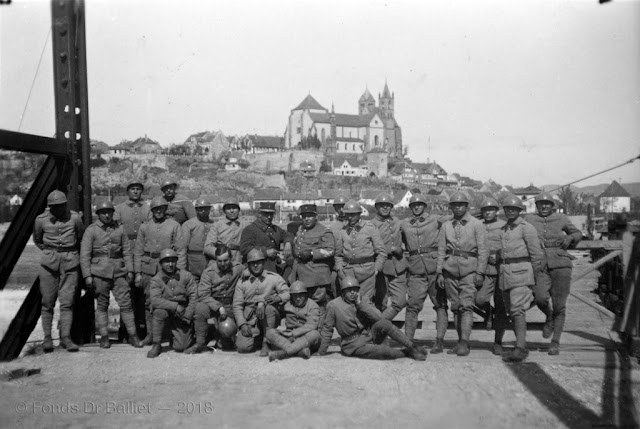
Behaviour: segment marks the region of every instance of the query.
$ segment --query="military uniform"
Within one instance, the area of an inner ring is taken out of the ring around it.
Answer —
[[[150,296],[153,309],[153,344],[160,344],[166,321],[169,321],[173,339],[172,345],[174,350],[183,351],[189,346],[192,340],[191,323],[197,302],[198,290],[192,275],[187,271],[178,269],[172,276],[160,271],[152,278],[150,284]],[[185,308],[184,314],[181,318],[176,312],[179,304]]]
[[[335,256],[330,260],[331,278],[331,291],[332,299],[340,295],[340,283],[338,274],[335,268]],[[345,225],[346,219],[347,218],[343,217],[337,216],[335,220],[330,222],[327,226],[331,231],[333,236],[334,242],[334,248],[338,249],[337,248],[337,242],[336,238]]]
[[[73,211],[67,211],[66,215],[60,218],[53,216],[48,209],[37,217],[34,224],[33,240],[35,244],[43,253],[40,260],[39,277],[39,284],[42,297],[41,317],[45,340],[51,341],[51,333],[54,307],[57,299],[60,304],[60,338],[69,338],[73,316],[73,309],[74,299],[78,284],[79,244],[84,232],[84,227],[80,215]]]
[[[482,286],[477,292],[475,300],[476,307],[485,308],[490,307],[491,298],[494,298],[496,325],[496,332],[502,329],[506,321],[506,314],[501,292],[499,292],[498,283],[498,263],[492,264],[488,262],[486,267],[484,281]],[[487,232],[487,246],[490,256],[492,255],[498,258],[502,246],[501,239],[502,232],[501,229],[506,223],[504,220],[496,218],[491,222],[483,221]],[[488,315],[489,321],[491,316]]]
[[[120,309],[120,315],[129,336],[136,336],[136,330],[130,294],[130,287],[126,277],[129,273],[133,274],[133,261],[131,245],[123,226],[114,221],[110,224],[105,224],[98,220],[87,228],[81,242],[80,263],[82,274],[85,279],[91,276],[97,295],[97,302],[96,321],[102,338],[108,336],[108,310],[111,291]]]
[[[405,320],[405,333],[409,339],[413,339],[417,327],[418,317],[423,308],[426,297],[429,296],[437,315],[436,332],[436,337],[440,339],[444,338],[448,324],[446,292],[438,287],[435,282],[436,277],[438,236],[441,225],[440,221],[436,216],[422,215],[404,219],[400,224],[401,237],[407,252],[408,274],[408,299]]]
[[[299,280],[305,284],[309,296],[320,307],[320,326],[324,318],[328,299],[327,290],[331,283],[330,263],[335,252],[333,233],[318,221],[313,228],[307,229],[301,225],[294,239],[293,252],[295,259],[289,283]]]
[[[246,279],[242,279],[237,283],[234,294],[232,307],[234,318],[239,329],[247,323],[252,329],[253,333],[251,337],[246,337],[239,331],[236,340],[237,352],[246,353],[253,352],[260,343],[267,328],[274,328],[279,324],[280,314],[279,309],[272,305],[265,305],[265,320],[259,320],[256,315],[256,309],[259,303],[264,303],[267,296],[277,294],[282,301],[278,304],[280,308],[289,301],[289,288],[282,277],[265,269],[259,277],[251,276]]]
[[[566,215],[559,213],[553,213],[546,217],[536,214],[527,214],[525,220],[535,228],[544,254],[544,260],[542,268],[536,279],[536,284],[533,291],[536,303],[543,310],[551,295],[552,306],[553,334],[552,343],[558,344],[563,330],[566,316],[566,303],[570,290],[572,270],[572,256],[558,245],[569,235],[573,238],[573,245],[577,244],[582,238],[582,234],[571,222]]]
[[[220,242],[225,245],[231,250],[232,264],[237,265],[242,264],[243,260],[242,254],[240,250],[241,235],[248,222],[241,220],[230,220],[226,218],[214,222],[206,237],[204,248],[204,254],[211,260],[215,259],[216,244]]]
[[[279,349],[285,352],[287,356],[292,356],[297,354],[306,348],[313,349],[318,347],[320,343],[319,323],[320,315],[320,307],[311,299],[307,299],[305,305],[299,308],[288,302],[284,305],[285,325],[287,331],[291,333],[290,337],[285,337],[281,332],[274,328],[268,328],[266,332],[266,337],[270,344]]]
[[[243,256],[243,261],[246,261],[247,254],[254,248],[259,249],[266,257],[268,249],[280,250],[280,246],[287,242],[291,242],[293,238],[291,234],[288,233],[276,225],[272,224],[268,225],[259,217],[242,230],[240,245],[240,250]],[[277,257],[271,258],[267,256],[265,260],[264,269],[275,273],[279,272],[277,266],[278,262]]]
[[[213,224],[210,222],[202,222],[196,216],[182,224],[181,231],[182,241],[181,246],[186,250],[186,270],[194,275],[196,282],[198,282],[203,272],[207,265],[207,261],[203,252],[204,250],[205,239],[208,235]]]
[[[356,278],[360,283],[360,296],[371,304],[375,291],[375,282],[374,269],[381,273],[386,259],[386,252],[384,243],[377,228],[370,221],[360,220],[354,227],[345,225],[336,238],[335,270],[339,272],[343,272],[343,276],[350,276]]]
[[[168,207],[166,212],[166,216],[176,221],[181,225],[188,220],[197,217],[193,203],[185,196],[177,193],[170,201],[164,196],[160,197],[168,203]]]

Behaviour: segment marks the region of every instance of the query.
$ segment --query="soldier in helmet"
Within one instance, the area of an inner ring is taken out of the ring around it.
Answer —
[[[269,352],[269,360],[274,361],[297,355],[306,359],[310,358],[312,350],[318,347],[320,343],[320,334],[318,330],[318,324],[320,316],[320,308],[308,295],[307,288],[303,282],[298,280],[293,282],[290,287],[290,301],[284,305],[285,331],[280,331],[274,328],[267,328],[266,337],[270,344],[279,350]]]
[[[120,309],[120,317],[127,330],[129,343],[136,348],[143,347],[137,335],[130,295],[130,283],[134,280],[132,251],[128,237],[123,227],[113,220],[114,206],[110,201],[105,201],[98,204],[96,208],[97,221],[91,224],[86,230],[81,242],[80,263],[82,274],[87,288],[95,291],[97,295],[96,325],[101,336],[100,347],[109,349],[110,345],[107,327],[108,323],[108,310],[111,291]]]
[[[187,258],[187,263],[186,270],[192,274],[198,283],[201,276],[207,265],[207,261],[203,252],[204,248],[205,240],[209,233],[212,226],[210,219],[210,212],[212,204],[205,198],[198,198],[195,203],[196,217],[188,220],[182,224],[181,230],[182,240],[181,246],[186,250]]]
[[[265,256],[261,249],[252,249],[247,256],[248,269],[250,276],[240,279],[235,288],[232,307],[235,320],[240,330],[236,339],[236,346],[239,353],[249,353],[255,351],[261,343],[262,349],[260,356],[264,357],[268,356],[269,350],[267,342],[264,335],[267,328],[274,328],[279,325],[282,306],[289,301],[289,288],[283,278],[277,274],[265,269]]]
[[[152,218],[148,202],[142,199],[142,194],[144,190],[143,182],[134,180],[127,185],[126,191],[129,199],[121,204],[116,205],[113,217],[114,220],[122,225],[129,240],[132,250],[134,249],[137,235],[141,225]],[[132,287],[130,289],[131,301],[137,330],[138,334],[142,334],[145,323],[145,299],[143,288]],[[124,322],[121,318],[120,338],[128,337]],[[129,286],[134,286],[131,281]]]
[[[383,310],[382,317],[391,321],[406,306],[407,282],[406,277],[407,263],[404,257],[400,229],[400,221],[390,215],[394,205],[392,196],[383,192],[375,199],[376,217],[370,221],[376,226],[384,243],[386,254],[386,259],[382,271],[378,273],[376,289],[376,305]],[[387,297],[391,298],[391,306],[386,306]]]
[[[39,271],[40,289],[42,296],[41,318],[44,335],[43,349],[47,353],[53,351],[53,344],[51,335],[53,315],[56,299],[60,304],[60,346],[71,352],[78,351],[78,346],[69,338],[73,316],[73,305],[78,283],[78,271],[79,259],[78,248],[84,232],[84,226],[79,214],[68,209],[66,195],[56,189],[47,196],[48,209],[37,217],[34,224],[33,240],[35,244],[42,252]]]
[[[233,265],[231,250],[219,242],[215,252],[216,259],[215,263],[216,267],[210,266],[205,269],[202,275],[198,289],[198,301],[195,311],[194,323],[196,338],[196,344],[184,353],[199,353],[205,350],[208,330],[208,319],[217,314],[218,345],[223,349],[229,350],[233,349],[235,336],[228,337],[219,329],[221,323],[229,317],[233,320],[233,312],[231,306],[236,285],[244,269],[244,265]]]
[[[342,280],[341,296],[331,301],[327,307],[327,314],[321,332],[321,344],[318,352],[321,356],[327,354],[329,344],[335,327],[341,338],[341,352],[347,356],[385,360],[406,357],[421,361],[426,360],[426,355],[396,327],[389,320],[381,318],[381,313],[369,302],[364,300],[361,296],[359,283],[357,279],[347,275]],[[404,346],[404,350],[395,349],[383,343],[387,336]]]
[[[320,307],[320,326],[323,320],[328,300],[328,291],[331,281],[330,263],[335,252],[334,238],[330,230],[317,221],[317,208],[315,204],[305,204],[300,206],[299,211],[303,223],[298,229],[294,240],[293,253],[295,258],[290,279],[291,283],[298,280],[303,282],[311,299]]]
[[[510,362],[520,362],[526,358],[528,354],[526,347],[526,312],[531,306],[534,300],[531,290],[535,283],[536,274],[542,269],[543,255],[535,228],[519,216],[524,207],[521,200],[515,196],[508,196],[503,202],[503,207],[507,221],[501,228],[500,275],[499,273],[500,288],[514,325],[514,330],[516,338],[516,346],[514,350],[504,355],[503,360]],[[503,325],[496,328],[496,338],[494,349],[502,343]]]
[[[486,243],[486,229],[481,222],[469,214],[468,209],[469,200],[463,192],[456,192],[450,197],[449,206],[453,214],[453,219],[444,222],[440,230],[438,240],[438,247],[437,276],[436,280],[438,287],[445,288],[454,316],[454,321],[459,338],[459,343],[448,353],[466,357],[470,352],[469,345],[469,339],[473,326],[473,306],[475,301],[476,289],[483,285],[488,256],[488,251]]]
[[[215,260],[216,249],[219,244],[224,244],[232,253],[232,265],[238,265],[242,264],[242,254],[240,251],[240,242],[242,232],[248,223],[240,218],[240,203],[235,199],[227,199],[223,204],[222,209],[226,217],[215,222],[209,231],[205,241],[204,254],[211,260]]]
[[[418,321],[418,315],[422,311],[425,300],[429,296],[436,314],[436,339],[430,351],[435,354],[443,353],[444,339],[448,326],[447,301],[446,292],[442,289],[438,288],[435,281],[436,277],[438,242],[438,235],[441,225],[441,221],[437,216],[426,214],[427,201],[422,194],[415,194],[410,198],[409,205],[412,216],[403,220],[400,225],[400,231],[405,248],[408,253],[408,292],[407,307],[405,317],[405,332],[408,338],[413,340]]]
[[[293,235],[272,223],[275,215],[275,202],[261,202],[259,208],[259,213],[254,222],[245,227],[241,234],[240,248],[242,255],[246,259],[250,251],[255,248],[260,250],[265,256],[264,268],[269,271],[276,273],[282,274],[282,270],[277,267],[284,260],[291,258],[292,254],[292,245]],[[280,247],[283,246],[282,256],[279,255]]]
[[[552,337],[549,351],[549,355],[558,355],[561,335],[563,331],[566,315],[566,303],[570,290],[573,257],[565,250],[576,244],[582,239],[582,234],[571,222],[565,214],[553,212],[554,204],[553,197],[548,193],[544,192],[535,197],[537,213],[528,214],[524,219],[529,223],[534,226],[538,234],[539,241],[545,255],[545,262],[537,278],[534,293],[536,305],[548,316],[543,331],[544,339]],[[549,296],[551,297],[552,310],[549,306]]]
[[[371,304],[375,291],[375,283],[377,275],[382,271],[387,255],[383,241],[378,230],[373,223],[361,219],[362,207],[355,201],[351,200],[345,204],[343,211],[346,215],[347,221],[345,225],[340,231],[336,238],[336,245],[335,268],[341,278],[348,276],[354,277],[358,280],[363,301]]]
[[[172,180],[165,180],[160,187],[163,194],[161,198],[165,200],[168,206],[166,216],[173,219],[181,225],[187,220],[196,217],[196,212],[192,203],[186,196],[176,193],[178,186],[177,182]]]
[[[151,310],[150,292],[149,288],[151,280],[159,271],[159,262],[160,252],[164,249],[173,249],[178,255],[177,267],[181,270],[186,268],[186,255],[182,242],[180,225],[174,220],[166,217],[166,213],[168,205],[164,199],[157,197],[151,201],[150,207],[152,214],[152,219],[145,223],[140,227],[134,248],[134,266],[135,278],[134,283],[136,287],[143,288],[145,295],[145,305],[146,335],[142,345],[150,345],[152,341],[151,329],[153,316]]]
[[[151,280],[150,289],[151,303],[153,310],[153,345],[147,355],[148,358],[156,358],[161,352],[162,335],[167,321],[172,333],[172,347],[177,352],[181,352],[188,348],[192,340],[191,324],[197,301],[197,285],[192,276],[188,271],[178,268],[178,255],[174,250],[167,248],[160,251],[159,260],[160,270]]]
[[[488,198],[482,203],[481,210],[483,220],[487,233],[487,245],[489,253],[487,267],[485,273],[484,282],[481,288],[477,292],[475,301],[475,305],[484,310],[485,314],[485,322],[487,330],[491,329],[493,324],[491,300],[493,296],[495,308],[496,329],[496,341],[494,345],[494,354],[501,355],[501,338],[500,331],[504,330],[505,319],[506,315],[502,295],[497,286],[498,272],[498,258],[501,245],[501,229],[505,222],[497,216],[499,208],[498,202],[493,198]]]

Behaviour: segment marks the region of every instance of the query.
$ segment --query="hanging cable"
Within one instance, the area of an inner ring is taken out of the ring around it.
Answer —
[[[22,126],[23,122],[29,102],[35,83],[40,67],[43,57],[46,48],[48,43],[51,32],[49,28],[45,41],[38,63],[31,85],[28,95],[20,120],[18,131],[20,131]]]
[[[582,181],[593,177],[626,165],[632,163],[636,160],[640,159],[640,155],[638,156],[618,165],[596,173],[580,179],[561,186],[556,188],[549,191],[547,192],[554,192],[563,188]]]

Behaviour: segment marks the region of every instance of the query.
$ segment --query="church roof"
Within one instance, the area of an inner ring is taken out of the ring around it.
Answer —
[[[369,125],[375,113],[371,113],[373,114],[363,115],[339,114],[335,114],[336,124],[337,126],[360,127]]]
[[[373,101],[375,104],[375,100],[371,93],[369,91],[367,87],[362,95],[359,100],[360,102],[365,101]]]
[[[305,98],[297,107],[292,110],[322,110],[326,111],[328,109],[326,109],[321,105],[309,94]]]
[[[602,194],[599,195],[600,198],[605,197],[630,197],[630,195],[618,182],[614,180],[605,190]]]
[[[385,79],[385,84],[384,89],[382,95],[382,97],[388,98],[392,97],[391,96],[386,80]]]

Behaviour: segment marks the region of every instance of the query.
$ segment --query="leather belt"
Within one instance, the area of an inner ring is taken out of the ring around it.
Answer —
[[[228,244],[227,246],[230,250],[234,250],[238,251],[240,250],[240,246],[237,244]]]
[[[446,254],[455,256],[459,256],[467,258],[469,257],[473,257],[478,258],[478,253],[474,252],[463,251],[455,249],[447,249]]]
[[[160,254],[160,252],[144,252],[143,256],[147,256],[152,258],[155,259],[159,258]]]
[[[354,258],[350,259],[348,258],[344,258],[345,263],[348,264],[362,264],[371,262],[375,262],[375,258],[374,256],[370,256],[368,257]]]
[[[341,337],[341,340],[344,342],[352,340],[362,335],[363,331],[361,330],[360,330],[355,333],[344,337]]]
[[[220,297],[212,296],[212,298],[224,305],[228,305],[232,304],[233,298],[234,297]]]
[[[504,264],[511,264],[525,262],[531,262],[531,258],[529,257],[518,257],[514,258],[507,258],[502,260],[501,263]]]
[[[540,243],[542,248],[544,249],[549,248],[556,248],[560,247],[559,244],[555,243]]]
[[[77,247],[75,246],[59,246],[45,245],[44,247],[47,249],[52,250],[58,252],[66,252],[77,251]]]
[[[409,252],[409,256],[414,256],[419,254],[423,254],[427,253],[436,252],[438,251],[438,248],[434,247],[430,247],[430,248],[415,250],[413,250]]]
[[[127,234],[128,239],[131,240],[136,240],[137,238],[137,234]]]
[[[96,252],[92,254],[93,259],[94,258],[101,257],[107,257],[113,259],[119,259],[123,258],[123,254],[122,251],[112,251],[110,252]]]
[[[187,253],[191,255],[203,255],[203,250],[187,250]]]

